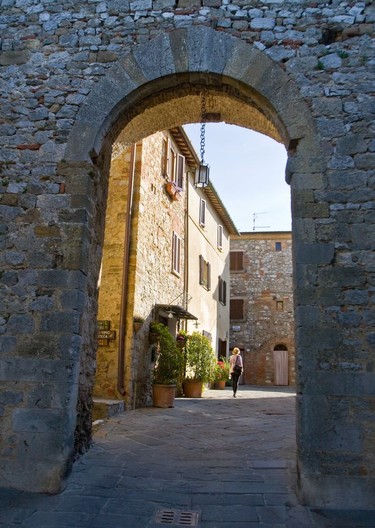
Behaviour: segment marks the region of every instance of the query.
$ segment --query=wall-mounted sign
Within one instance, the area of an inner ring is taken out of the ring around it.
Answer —
[[[98,323],[98,336],[97,334],[98,341],[98,345],[101,346],[108,346],[109,344],[109,340],[115,340],[116,338],[116,331],[114,330],[110,330],[110,324],[111,324],[109,320],[99,320]]]
[[[112,340],[116,339],[116,331],[114,330],[99,330],[98,333],[98,339],[107,339]]]
[[[237,325],[236,326],[232,326],[232,331],[237,332],[239,332],[241,330],[241,326]]]

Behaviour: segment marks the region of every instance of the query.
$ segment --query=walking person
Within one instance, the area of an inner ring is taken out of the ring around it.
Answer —
[[[240,349],[236,347],[233,349],[232,354],[230,357],[230,373],[232,381],[233,397],[237,397],[236,396],[238,385],[238,380],[241,375],[243,367],[242,357],[240,355]]]

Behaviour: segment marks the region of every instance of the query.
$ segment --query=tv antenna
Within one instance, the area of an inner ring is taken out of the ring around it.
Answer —
[[[253,231],[255,231],[257,229],[263,229],[270,228],[270,226],[257,226],[255,225],[257,217],[260,215],[267,214],[267,212],[260,212],[256,213],[253,213]]]

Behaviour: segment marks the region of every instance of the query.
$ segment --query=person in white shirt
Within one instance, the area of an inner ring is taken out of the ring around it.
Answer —
[[[243,366],[242,358],[240,354],[240,349],[238,347],[233,348],[232,354],[230,357],[230,373],[232,381],[233,397],[237,397],[236,396],[238,385],[238,381],[240,376],[242,372]]]

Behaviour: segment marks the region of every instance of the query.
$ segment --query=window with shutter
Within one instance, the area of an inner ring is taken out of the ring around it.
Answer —
[[[240,271],[244,269],[243,266],[243,251],[231,251],[230,254],[230,270],[233,271]]]
[[[218,225],[217,228],[217,248],[221,250],[223,246],[223,227],[222,225]]]
[[[233,320],[243,320],[244,318],[244,300],[242,299],[231,299],[230,302],[230,319]]]
[[[176,172],[177,154],[173,148],[170,143],[170,146],[168,156],[168,180],[174,182],[176,182]]]
[[[176,184],[179,189],[183,189],[184,176],[185,170],[185,157],[179,154],[177,156],[177,163],[176,180]]]
[[[199,218],[199,222],[200,226],[204,227],[206,223],[206,201],[202,199],[200,201]]]
[[[175,274],[180,275],[181,269],[181,238],[174,232],[173,231],[172,242],[172,270]]]
[[[211,288],[211,266],[209,262],[205,261],[205,260],[201,254],[199,257],[199,284],[203,286],[205,289],[210,290]]]
[[[226,303],[226,281],[224,281],[220,276],[219,278],[219,302],[223,304],[225,307]]]

